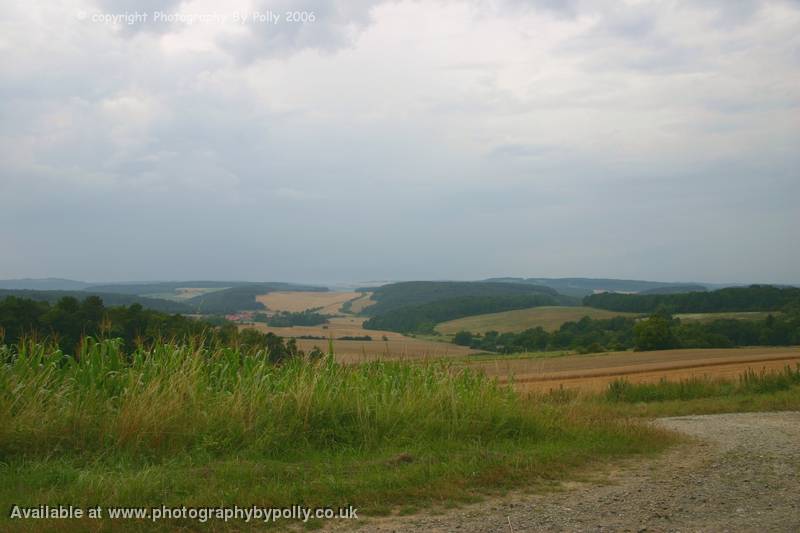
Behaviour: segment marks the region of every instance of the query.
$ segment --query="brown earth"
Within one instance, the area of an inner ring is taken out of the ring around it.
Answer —
[[[696,376],[730,377],[739,375],[746,370],[778,369],[800,363],[800,347],[755,347],[751,348],[669,350],[646,352],[616,352],[605,354],[579,355],[545,358],[496,359],[465,363],[471,368],[479,369],[503,382],[513,381],[519,391],[544,391],[561,387],[596,391],[604,388],[610,382],[621,377],[633,382],[657,381],[663,378],[678,379]]]

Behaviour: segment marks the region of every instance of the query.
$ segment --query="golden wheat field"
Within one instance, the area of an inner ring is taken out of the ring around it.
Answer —
[[[302,350],[309,350],[316,346],[327,352],[329,338],[334,339],[334,350],[338,361],[347,363],[384,358],[398,359],[443,358],[469,355],[479,353],[478,351],[446,342],[440,342],[409,337],[395,332],[363,329],[364,318],[351,316],[330,317],[328,324],[313,326],[273,327],[260,323],[240,327],[245,328],[253,328],[263,332],[271,332],[282,337],[295,337]],[[338,340],[342,337],[363,337],[370,336],[372,341]],[[297,337],[320,337],[313,339],[302,339]]]
[[[352,292],[328,292],[278,291],[258,296],[257,300],[266,306],[268,311],[273,312],[281,311],[296,312],[322,308],[318,311],[323,314],[333,315],[339,313],[343,303],[362,297],[362,293]]]
[[[451,335],[463,330],[475,333],[483,333],[494,330],[502,333],[523,331],[530,328],[541,327],[547,331],[555,331],[564,323],[570,321],[577,321],[586,316],[595,319],[603,319],[618,316],[639,316],[634,313],[625,313],[585,307],[547,306],[472,316],[445,322],[436,326],[436,330],[443,334]]]
[[[749,347],[729,349],[689,349],[643,352],[613,352],[605,354],[575,355],[545,358],[537,356],[510,358],[497,357],[490,360],[465,361],[459,363],[481,371],[504,382],[513,381],[517,389],[523,391],[544,391],[561,387],[588,390],[602,390],[609,382],[622,377],[632,382],[655,382],[663,378],[675,380],[696,376],[734,377],[749,369],[756,371],[778,369],[800,363],[800,347]]]

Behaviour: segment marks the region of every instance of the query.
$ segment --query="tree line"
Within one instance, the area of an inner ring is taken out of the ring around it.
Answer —
[[[785,313],[770,315],[761,320],[720,319],[705,323],[686,323],[668,313],[660,312],[643,319],[616,317],[608,319],[593,319],[586,317],[576,322],[566,322],[557,331],[549,332],[540,327],[533,328],[517,333],[500,333],[491,330],[482,335],[466,331],[458,332],[453,339],[453,343],[477,349],[501,353],[511,353],[562,350],[572,350],[581,353],[589,353],[632,349],[640,351],[682,348],[727,348],[739,346],[767,345],[772,346],[800,345],[800,310],[792,308]]]
[[[328,317],[312,310],[306,310],[299,312],[292,312],[284,311],[276,313],[271,316],[265,316],[264,320],[267,325],[273,327],[313,326],[324,324],[328,323]]]
[[[436,324],[442,322],[468,316],[542,306],[557,305],[557,301],[550,294],[531,293],[527,294],[515,294],[500,296],[469,296],[443,299],[418,305],[411,305],[395,309],[372,317],[363,323],[365,329],[393,331],[403,333],[433,333]]]
[[[582,300],[585,306],[623,312],[650,313],[661,311],[672,313],[744,312],[749,311],[777,311],[789,306],[800,305],[800,288],[790,287],[778,287],[767,285],[754,285],[747,287],[726,288],[714,291],[671,294],[635,294],[603,293],[589,295]]]
[[[144,308],[138,303],[127,306],[106,307],[100,297],[90,296],[81,301],[73,297],[64,297],[52,303],[10,296],[0,301],[0,344],[16,344],[27,339],[45,340],[56,344],[65,354],[75,354],[80,343],[87,336],[97,338],[121,338],[128,352],[140,345],[148,345],[160,340],[183,342],[201,342],[224,346],[235,347],[245,353],[268,352],[270,359],[277,362],[287,358],[303,355],[292,338],[287,341],[271,333],[264,333],[251,329],[239,330],[234,324],[224,323],[217,325],[176,314],[168,314]]]

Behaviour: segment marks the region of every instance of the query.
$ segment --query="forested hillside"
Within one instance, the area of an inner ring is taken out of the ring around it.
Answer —
[[[638,293],[658,289],[668,289],[679,284],[672,282],[663,282],[639,280],[632,280],[601,278],[492,278],[487,281],[528,284],[550,287],[565,295],[581,298],[599,291]],[[702,290],[706,289],[705,285],[695,284],[690,284]]]
[[[556,305],[558,300],[552,294],[532,293],[530,294],[513,294],[498,296],[467,296],[455,298],[448,298],[418,305],[411,305],[394,309],[382,314],[374,316],[366,321],[363,326],[366,329],[380,329],[405,333],[433,333],[436,324],[442,322],[468,316],[534,307]]]
[[[328,288],[275,283],[261,283],[239,286],[203,294],[188,299],[184,302],[198,313],[209,314],[222,314],[245,310],[262,310],[266,307],[256,300],[257,296],[280,290],[305,291],[317,291],[326,292]]]
[[[768,285],[753,285],[749,287],[728,288],[707,292],[694,292],[675,294],[627,294],[605,293],[591,295],[584,298],[584,305],[592,307],[616,311],[649,313],[661,310],[670,313],[744,312],[749,311],[778,311],[789,305],[800,305],[800,288],[789,287],[781,288]]]
[[[83,299],[92,296],[100,297],[107,306],[117,306],[138,304],[145,308],[167,313],[190,313],[194,310],[189,306],[183,303],[167,300],[130,295],[78,290],[73,291],[51,290],[44,291],[34,290],[18,290],[0,289],[0,299],[12,296],[43,302],[54,303],[65,297]]]
[[[794,309],[787,313],[770,315],[761,320],[720,319],[705,323],[685,323],[667,314],[658,313],[641,320],[628,317],[617,317],[609,319],[593,319],[586,317],[578,321],[565,323],[557,331],[549,332],[540,327],[530,329],[517,333],[501,333],[492,330],[481,335],[466,331],[457,332],[452,342],[476,349],[508,353],[554,350],[574,350],[582,353],[632,349],[639,350],[660,350],[682,348],[730,348],[740,346],[783,346],[800,344],[800,309]]]
[[[409,306],[415,306],[441,300],[469,297],[499,297],[540,294],[552,297],[552,301],[557,301],[561,303],[578,303],[573,300],[561,296],[553,289],[542,286],[510,283],[492,282],[415,281],[394,283],[375,288],[359,289],[361,291],[369,291],[373,293],[372,299],[376,302],[363,310],[365,315],[372,316],[381,315],[391,311]]]

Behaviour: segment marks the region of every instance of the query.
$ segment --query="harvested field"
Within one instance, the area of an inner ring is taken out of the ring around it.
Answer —
[[[436,330],[444,334],[453,334],[463,330],[475,333],[483,333],[494,330],[502,333],[523,331],[530,328],[541,327],[549,332],[557,330],[562,324],[571,321],[577,321],[586,316],[595,319],[612,318],[618,316],[639,316],[635,313],[627,313],[584,307],[546,306],[466,317],[442,323],[436,326]]]
[[[669,350],[646,352],[615,352],[607,354],[575,355],[551,358],[537,358],[505,360],[498,359],[465,364],[473,368],[478,368],[502,381],[508,381],[511,375],[519,391],[544,391],[561,387],[595,391],[604,389],[610,381],[623,377],[632,382],[654,382],[664,378],[675,380],[704,375],[714,377],[735,377],[747,370],[778,370],[786,366],[800,363],[800,347],[752,347],[754,348]]]
[[[478,351],[448,343],[407,337],[399,333],[387,331],[365,330],[362,326],[364,318],[347,316],[345,317],[332,317],[328,324],[316,326],[297,326],[289,328],[270,327],[260,323],[241,327],[253,328],[263,332],[270,332],[283,337],[299,337],[304,336],[323,337],[319,339],[297,339],[298,344],[302,350],[309,350],[316,346],[327,352],[328,340],[332,336],[337,360],[346,363],[358,362],[382,358],[403,359],[437,358],[465,356],[478,353]],[[373,341],[335,340],[342,337],[360,337],[369,335]]]
[[[266,306],[268,310],[274,312],[279,311],[300,312],[311,309],[321,308],[320,313],[331,315],[338,314],[343,303],[362,297],[362,293],[352,292],[319,292],[287,291],[278,291],[258,296],[257,300]]]

